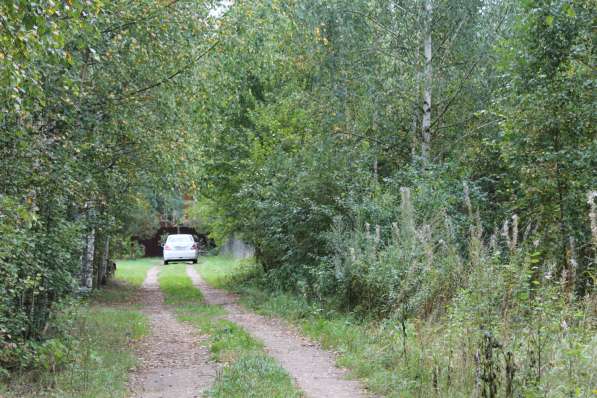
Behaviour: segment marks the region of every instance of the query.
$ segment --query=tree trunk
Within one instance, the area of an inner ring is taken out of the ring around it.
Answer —
[[[431,117],[432,95],[432,25],[432,11],[433,9],[432,0],[426,0],[425,7],[425,21],[424,56],[425,60],[424,71],[423,115],[422,120],[422,149],[421,153],[423,161],[427,163],[429,159],[429,155],[431,139]]]
[[[93,286],[93,267],[94,255],[95,233],[95,228],[92,228],[88,233],[85,238],[85,250],[83,256],[82,263],[81,282],[81,291],[88,292],[92,290]]]
[[[109,249],[110,239],[108,235],[105,240],[104,250],[103,253],[98,274],[98,287],[107,283],[106,276],[107,264],[109,256]]]
[[[415,85],[413,105],[412,133],[411,162],[415,162],[418,143],[418,127],[420,107],[419,103],[421,91],[421,81],[420,58],[420,54],[419,37],[417,37],[416,42],[417,44],[415,50]],[[420,13],[418,13],[417,18],[417,26],[420,22]]]

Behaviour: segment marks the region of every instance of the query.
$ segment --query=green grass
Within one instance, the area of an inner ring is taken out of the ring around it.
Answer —
[[[246,279],[254,274],[255,270],[255,264],[252,259],[244,260],[238,260],[231,257],[221,256],[214,256],[210,257],[205,257],[201,259],[200,266],[197,268],[204,280],[214,287],[230,289],[240,287]]]
[[[101,293],[93,296],[87,301],[66,305],[53,322],[54,336],[36,346],[34,366],[26,371],[11,375],[9,383],[0,386],[0,396],[9,398],[16,397],[75,397],[79,398],[124,397],[128,395],[126,385],[129,369],[136,365],[137,359],[134,354],[132,344],[149,333],[149,321],[143,314],[126,306],[133,287],[129,285],[111,285],[109,294]],[[136,268],[130,274],[136,274],[131,280],[138,280],[140,273]],[[118,305],[103,306],[107,302]]]
[[[191,280],[186,274],[186,264],[174,264],[165,266],[160,270],[159,279],[160,288],[164,294],[166,304],[177,306],[200,305],[203,303],[203,298],[200,291],[194,287]]]
[[[125,282],[130,285],[136,287],[140,287],[142,284],[149,269],[154,266],[160,264],[160,259],[156,258],[142,258],[144,259],[126,260],[120,260],[116,261],[117,269],[115,275],[115,280]]]
[[[296,389],[287,373],[271,358],[265,354],[262,344],[254,339],[240,327],[233,323],[219,318],[226,313],[221,307],[203,304],[201,294],[192,284],[185,271],[187,265],[175,265],[163,269],[159,277],[160,287],[164,293],[166,302],[175,306],[177,316],[181,321],[191,323],[203,334],[209,335],[210,350],[214,359],[225,365],[208,394],[212,397],[301,397],[300,392]]]
[[[134,295],[136,291],[142,284],[149,269],[160,263],[158,258],[144,258],[143,259],[127,260],[116,260],[117,269],[113,279],[109,281],[107,285],[101,289],[95,290],[92,295],[92,299],[97,303],[112,305],[117,304],[128,305],[134,308],[138,307],[134,302]]]
[[[376,320],[353,314],[340,312],[308,301],[303,296],[268,290],[260,279],[261,272],[256,265],[227,258],[216,257],[205,259],[198,268],[204,279],[216,286],[240,293],[241,303],[261,314],[281,317],[298,326],[305,335],[321,343],[323,347],[339,353],[337,361],[338,365],[349,369],[352,376],[361,379],[371,392],[389,397],[446,397],[475,395],[475,371],[474,354],[481,350],[482,332],[477,328],[468,328],[458,320],[443,319],[430,321],[414,319],[406,324],[406,339],[403,334],[400,322],[395,319]],[[573,340],[574,336],[563,336],[556,331],[551,339],[551,345],[543,347],[554,363],[549,371],[545,368],[541,386],[515,385],[524,397],[544,397],[586,396],[594,389],[595,371],[595,345],[591,343],[591,331],[585,332],[587,338],[576,340],[582,342],[576,345],[560,341],[566,338]],[[502,374],[504,371],[503,354],[497,349],[493,354]],[[524,352],[514,351],[516,366],[522,366]],[[519,338],[524,337],[525,330],[512,330]],[[584,364],[566,373],[578,361]],[[518,369],[519,381],[524,376]],[[593,334],[592,341],[597,341]],[[567,348],[566,344],[575,348]]]

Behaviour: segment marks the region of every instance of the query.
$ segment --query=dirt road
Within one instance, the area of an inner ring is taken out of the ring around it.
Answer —
[[[141,343],[137,350],[142,365],[131,375],[130,386],[133,398],[191,398],[203,396],[215,380],[218,365],[210,360],[207,337],[199,336],[194,328],[178,321],[170,308],[164,304],[164,298],[158,283],[159,266],[150,269],[140,292],[139,302],[143,305],[143,312],[149,317],[151,325],[151,335]],[[290,375],[308,398],[359,398],[368,396],[359,382],[347,380],[345,372],[336,367],[333,355],[303,337],[283,321],[264,317],[244,309],[237,304],[237,297],[225,291],[213,288],[206,283],[190,264],[186,270],[194,285],[203,293],[206,303],[224,307],[227,312],[226,318],[242,327],[255,338],[262,342],[267,353],[275,359]]]
[[[187,273],[192,280],[194,285],[201,290],[207,303],[222,306],[228,311],[226,318],[242,327],[255,338],[262,341],[268,354],[277,360],[280,364],[291,376],[299,387],[309,398],[356,398],[368,396],[359,382],[345,379],[346,373],[335,366],[335,360],[333,355],[301,336],[297,332],[282,321],[263,317],[244,309],[238,305],[236,296],[222,290],[213,288],[205,282],[192,266],[187,266]]]
[[[144,306],[142,311],[149,317],[151,325],[151,335],[136,349],[141,359],[141,366],[132,375],[130,382],[133,397],[144,398],[189,398],[200,397],[212,384],[216,376],[217,364],[210,360],[210,354],[204,337],[200,337],[192,326],[177,321],[169,308],[163,304],[164,299],[159,287],[157,278],[160,268],[157,266],[150,269],[140,292],[139,302]]]

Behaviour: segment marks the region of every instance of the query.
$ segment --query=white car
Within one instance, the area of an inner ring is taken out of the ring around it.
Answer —
[[[198,244],[194,240],[192,235],[186,234],[175,234],[173,235],[169,235],[163,247],[163,262],[165,266],[172,261],[191,261],[196,265],[199,252]]]

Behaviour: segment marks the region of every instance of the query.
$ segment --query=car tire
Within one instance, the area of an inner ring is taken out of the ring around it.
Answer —
[[[166,260],[164,260],[163,263],[163,265],[168,265],[168,261]]]
[[[193,259],[195,260],[192,260],[192,264],[197,264],[197,259]]]

